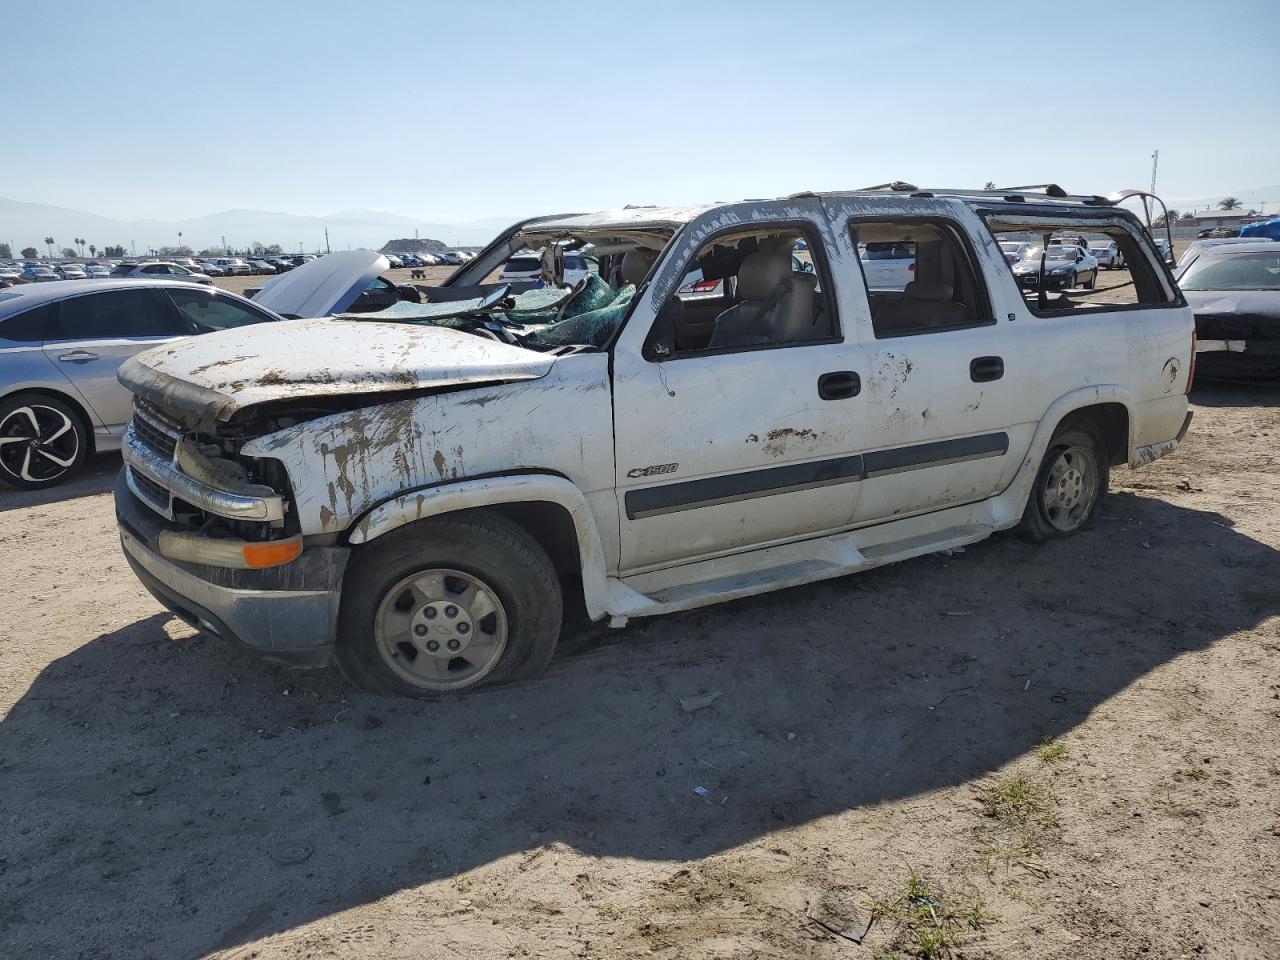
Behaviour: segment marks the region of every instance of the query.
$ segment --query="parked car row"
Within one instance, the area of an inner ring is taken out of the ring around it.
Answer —
[[[444,251],[435,253],[408,253],[400,252],[384,254],[393,268],[418,268],[426,266],[459,266],[471,260],[474,254],[464,251]]]

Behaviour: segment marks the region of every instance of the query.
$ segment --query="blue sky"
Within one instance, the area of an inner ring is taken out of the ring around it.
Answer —
[[[5,10],[0,75],[8,107],[0,149],[0,195],[120,217],[173,219],[240,207],[319,215],[350,209],[376,209],[445,222],[619,205],[774,196],[799,190],[853,187],[899,178],[937,187],[1054,181],[1084,193],[1149,183],[1151,149],[1160,148],[1160,192],[1171,197],[1218,194],[1280,182],[1280,58],[1258,52],[1280,43],[1280,0],[1125,2],[704,3],[498,3],[144,2],[12,6]]]

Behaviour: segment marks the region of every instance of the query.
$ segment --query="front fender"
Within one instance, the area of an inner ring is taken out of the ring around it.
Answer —
[[[577,538],[584,594],[588,616],[595,621],[607,614],[606,566],[603,546],[594,518],[580,489],[567,479],[555,475],[527,474],[469,480],[413,491],[384,502],[368,512],[351,528],[348,539],[353,546],[367,543],[391,531],[414,521],[457,511],[509,503],[528,502],[548,502],[564,507],[572,520]]]

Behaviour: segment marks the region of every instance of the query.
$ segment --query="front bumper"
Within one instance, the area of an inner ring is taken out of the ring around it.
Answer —
[[[1063,288],[1067,287],[1070,278],[1068,274],[1058,275],[1046,273],[1045,288],[1059,287]],[[1020,287],[1035,288],[1039,286],[1039,277],[1038,273],[1015,275]]]
[[[284,566],[253,570],[224,568],[172,561],[161,556],[155,546],[157,535],[168,527],[128,489],[123,469],[115,487],[116,510],[123,551],[136,576],[160,603],[193,628],[230,640],[272,661],[298,666],[325,666],[332,658],[343,575],[350,550],[344,547],[314,546],[305,549],[298,559]]]

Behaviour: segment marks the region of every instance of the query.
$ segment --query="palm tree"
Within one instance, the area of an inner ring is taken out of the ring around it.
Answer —
[[[1182,218],[1182,214],[1177,209],[1169,208],[1166,214],[1161,214],[1154,222],[1154,226],[1163,226],[1167,223],[1171,223]]]
[[[996,185],[994,181],[988,180],[984,185],[984,190],[988,191],[992,191],[996,190]]]
[[[96,257],[96,246],[92,244],[89,245],[90,257]]]
[[[55,241],[53,237],[45,237],[44,240],[47,246],[48,250],[48,255],[49,259],[52,259],[52,248]]]
[[[1217,206],[1220,210],[1229,211],[1240,208],[1241,202],[1239,198],[1232,196],[1228,196],[1218,202]]]

